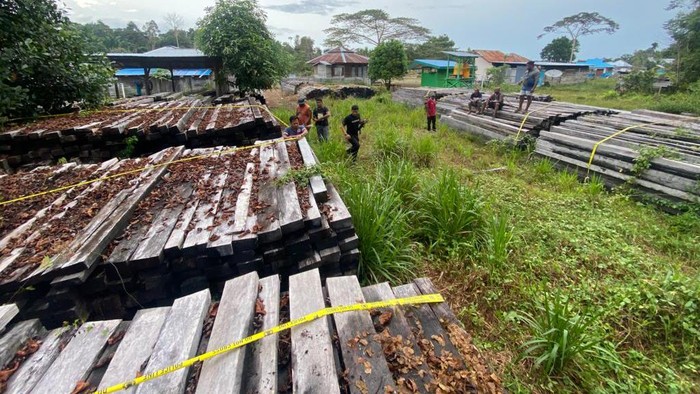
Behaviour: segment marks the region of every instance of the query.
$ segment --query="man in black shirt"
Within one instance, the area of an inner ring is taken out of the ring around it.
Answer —
[[[360,131],[367,121],[361,119],[359,112],[359,108],[357,105],[353,105],[351,109],[352,110],[351,114],[344,118],[341,129],[346,139],[352,146],[347,151],[348,154],[352,156],[353,161],[356,161],[359,149],[360,149],[359,137]]]
[[[475,108],[475,112],[477,112],[478,113],[481,108],[483,99],[482,93],[480,92],[479,88],[475,88],[473,92],[470,97],[470,100],[468,106],[468,113],[471,114],[472,112],[472,108]]]
[[[324,142],[328,141],[329,135],[329,123],[328,119],[331,115],[330,110],[325,106],[324,106],[322,98],[318,97],[320,98],[316,98],[316,107],[313,111],[313,118],[316,126],[319,142]]]

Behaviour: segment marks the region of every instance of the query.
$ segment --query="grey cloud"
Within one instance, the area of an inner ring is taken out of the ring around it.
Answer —
[[[294,14],[308,14],[327,15],[333,12],[335,10],[348,4],[344,1],[334,0],[318,1],[320,0],[302,0],[297,2],[284,4],[266,6],[265,8]]]

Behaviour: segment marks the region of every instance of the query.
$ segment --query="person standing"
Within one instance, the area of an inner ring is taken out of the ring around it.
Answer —
[[[358,153],[360,148],[359,135],[367,120],[362,120],[359,112],[359,108],[356,104],[351,107],[351,114],[344,118],[341,129],[346,139],[351,145],[351,147],[347,149],[347,153],[352,157],[354,163],[357,159]]]
[[[431,124],[432,126],[432,131],[436,131],[436,125],[437,105],[434,94],[430,94],[425,102],[425,106],[427,118],[427,127],[428,131],[431,131]]]
[[[515,113],[523,112],[524,113],[528,111],[533,99],[533,95],[537,86],[539,79],[540,70],[535,66],[534,61],[528,61],[526,67],[527,73],[523,79],[519,83],[522,87],[519,100],[519,106]],[[527,105],[524,112],[522,110],[523,102],[527,96]]]
[[[325,106],[324,106],[322,98],[318,97],[320,98],[316,98],[316,107],[313,112],[313,118],[315,123],[318,136],[319,142],[327,142],[329,137],[329,118],[331,114],[330,110]]]
[[[293,115],[289,118],[290,126],[286,128],[283,132],[283,137],[290,137],[301,138],[305,136],[308,132],[308,131],[304,126],[300,124],[298,117]]]
[[[304,126],[305,128],[309,129],[311,125],[312,116],[312,112],[311,107],[304,101],[306,101],[304,97],[300,97],[298,100],[298,105],[296,111],[296,115],[299,119],[300,124]]]

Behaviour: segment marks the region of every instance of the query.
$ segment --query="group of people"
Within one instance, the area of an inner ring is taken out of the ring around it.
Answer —
[[[497,87],[491,95],[485,101],[479,88],[475,88],[471,95],[468,105],[468,113],[484,114],[486,108],[493,109],[492,118],[496,118],[497,112],[503,110],[504,104],[504,96],[501,92],[501,88]],[[526,75],[518,82],[522,86],[519,98],[519,106],[515,113],[525,113],[528,111],[533,99],[533,95],[538,84],[540,70],[535,65],[533,61],[529,61],[526,65]],[[427,127],[429,131],[435,130],[437,107],[434,94],[430,94],[425,102],[425,106],[427,118]],[[522,108],[526,99],[527,101],[525,109]]]
[[[316,98],[316,106],[313,110],[307,103],[304,97],[298,98],[298,104],[296,110],[296,114],[289,118],[290,125],[283,131],[283,137],[295,137],[300,138],[306,136],[313,124],[316,128],[318,139],[321,143],[329,141],[329,120],[331,113],[328,107],[324,105],[322,97]],[[344,118],[342,122],[341,130],[345,138],[351,145],[346,151],[355,162],[360,148],[359,137],[362,129],[367,121],[360,117],[359,108],[356,104],[351,107],[351,113]]]

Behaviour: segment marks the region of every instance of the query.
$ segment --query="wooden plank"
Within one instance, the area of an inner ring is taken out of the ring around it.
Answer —
[[[16,304],[8,304],[0,306],[0,332],[2,332],[10,321],[19,313],[19,309]]]
[[[159,337],[164,323],[170,312],[170,307],[140,310],[135,316],[128,330],[119,345],[98,387],[102,389],[134,378],[141,372],[141,366],[147,362]],[[131,393],[135,391],[134,386],[122,392]]]
[[[289,234],[302,229],[304,225],[300,205],[296,191],[296,187],[294,182],[290,182],[278,188],[278,217],[280,226],[282,230],[283,234]],[[276,145],[279,162],[277,177],[280,178],[284,177],[291,169],[286,143],[280,142]]]
[[[188,296],[177,299],[174,303],[161,331],[160,335],[149,360],[148,365],[143,373],[148,374],[194,356],[202,334],[203,321],[208,311],[211,300],[209,290],[204,290]],[[151,381],[146,382],[137,387],[136,393],[142,394],[151,393],[182,393],[186,385],[186,379],[189,368],[185,368]]]
[[[329,198],[325,204],[330,210],[328,220],[330,225],[334,230],[338,230],[351,227],[352,225],[352,218],[346,206],[340,197],[335,188],[332,184],[328,184],[328,194]]]
[[[33,389],[32,393],[70,393],[79,381],[84,380],[89,374],[106,345],[108,340],[120,324],[122,320],[108,320],[110,321],[89,322],[83,324],[62,352]]]
[[[277,178],[277,161],[276,148],[272,145],[268,145],[260,148],[260,165],[259,169],[260,177],[262,181],[258,191],[258,201],[266,207],[258,214],[258,225],[261,227],[257,234],[259,241],[263,244],[278,241],[282,239],[282,233],[279,222],[277,219],[277,210],[278,202],[277,189],[274,183]]]
[[[31,393],[33,388],[43,376],[59,355],[62,349],[61,345],[67,343],[70,337],[75,330],[63,327],[50,331],[43,339],[39,349],[22,363],[20,367],[7,382],[6,394],[20,394]]]
[[[130,259],[129,265],[133,267],[140,267],[146,265],[151,265],[163,261],[166,244],[176,225],[179,217],[185,208],[185,204],[163,209],[159,219],[154,220],[144,240],[137,247]],[[194,189],[190,183],[178,186],[177,192],[182,201],[189,201]]]
[[[212,187],[207,191],[209,194],[208,199],[200,201],[199,205],[195,213],[194,222],[195,226],[188,232],[182,247],[183,253],[200,254],[208,243],[213,226],[215,217],[220,201],[226,181],[229,173],[223,173],[214,178]]]
[[[291,329],[292,349],[292,361],[293,391],[297,393],[336,393],[340,391],[328,318],[328,316]],[[321,309],[325,307],[320,276],[318,270],[311,270],[289,277],[290,319],[294,320]]]
[[[313,194],[313,192],[310,186],[307,186],[305,192],[308,196],[309,206],[304,216],[304,220],[307,227],[316,228],[321,226],[321,214],[316,200]]]
[[[248,216],[253,183],[254,163],[248,163],[245,169],[245,176],[238,197],[234,217],[233,233],[240,233],[244,231],[246,222]]]
[[[347,375],[350,392],[359,394],[383,392],[386,386],[394,383],[388,366],[384,357],[384,352],[381,344],[374,339],[375,329],[368,311],[357,311],[333,315]],[[332,306],[342,306],[365,302],[357,276],[347,276],[346,277],[330,278],[326,279],[326,286]]]
[[[33,337],[42,335],[46,332],[39,319],[34,319],[16,323],[0,339],[0,368],[6,366],[8,362],[12,360],[17,350],[19,350],[27,340]]]
[[[187,229],[194,215],[198,205],[199,200],[190,200],[184,209],[165,245],[163,252],[166,257],[171,258],[179,257],[181,254],[181,250],[187,233]]]
[[[382,332],[380,335],[385,334],[385,338],[390,340],[385,342],[385,350],[389,352],[388,356],[391,360],[401,356],[406,362],[402,365],[390,365],[395,378],[404,377],[406,386],[413,387],[420,393],[429,393],[427,386],[433,379],[432,375],[426,363],[419,361],[425,358],[406,318],[403,309],[399,307],[379,308],[383,316],[390,316],[389,322],[385,325],[386,333]],[[363,294],[367,302],[385,301],[394,300],[395,296],[389,284],[386,282],[362,288]],[[405,346],[394,346],[397,340]],[[400,383],[398,389],[404,387]],[[408,370],[404,374],[402,369]]]
[[[324,202],[328,200],[328,190],[321,176],[316,174],[309,179],[309,185],[317,202]],[[318,164],[311,148],[306,138],[303,138],[297,141],[297,142],[305,167],[314,167]]]
[[[278,335],[274,334],[260,340],[251,345],[250,355],[250,359],[246,361],[246,376],[244,388],[245,393],[278,393]],[[278,325],[280,320],[280,280],[278,275],[273,275],[260,280],[260,288],[259,298],[264,306],[265,312],[260,330],[264,331]]]
[[[249,335],[252,324],[258,292],[259,278],[256,272],[252,272],[243,276],[227,281],[221,299],[209,341],[207,351],[212,351]],[[246,349],[240,348],[208,360],[203,363],[196,393],[200,394],[233,393],[239,393],[243,386],[243,373]]]

